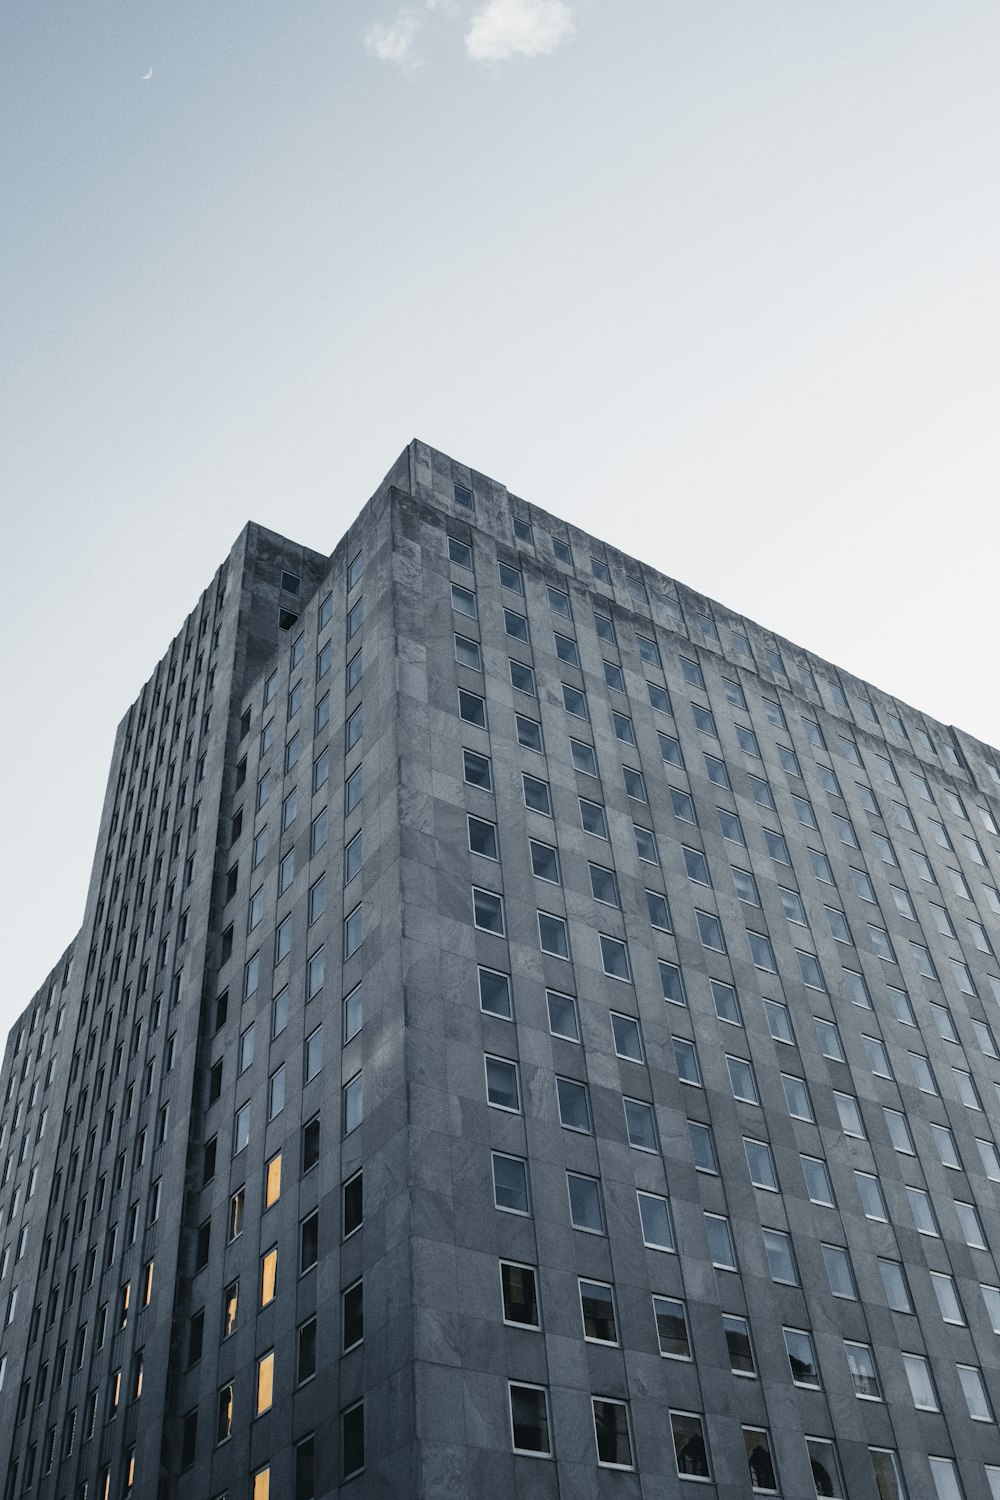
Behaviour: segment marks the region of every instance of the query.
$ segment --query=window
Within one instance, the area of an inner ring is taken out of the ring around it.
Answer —
[[[955,1207],[961,1230],[966,1244],[973,1248],[985,1250],[987,1246],[978,1212],[973,1204],[956,1200]]]
[[[906,1493],[896,1453],[891,1449],[869,1448],[878,1494],[881,1500],[906,1500]]]
[[[662,759],[667,763],[683,768],[684,763],[679,741],[670,736],[658,731],[657,735]]]
[[[638,1205],[644,1245],[648,1248],[671,1252],[675,1250],[674,1235],[667,1198],[637,1190]]]
[[[468,749],[463,749],[464,779],[466,783],[488,791],[492,791],[492,781],[491,764],[489,758]]]
[[[696,910],[696,917],[702,942],[705,948],[714,951],[725,953],[726,949],[721,923],[714,914]]]
[[[688,1120],[688,1134],[692,1152],[692,1156],[696,1170],[715,1175],[719,1174],[711,1126],[692,1120]]]
[[[363,1470],[365,1462],[364,1423],[364,1403],[360,1402],[341,1413],[341,1454],[342,1478],[346,1479]]]
[[[857,1293],[849,1257],[847,1250],[840,1246],[825,1244],[821,1246],[831,1291],[833,1296],[856,1300]]]
[[[473,619],[477,618],[477,605],[476,596],[473,591],[452,582],[451,591],[452,607],[455,611]]]
[[[754,1186],[769,1191],[778,1192],[778,1180],[770,1146],[765,1142],[744,1137],[744,1147],[750,1179]]]
[[[593,1132],[588,1092],[585,1084],[577,1080],[557,1076],[556,1083],[560,1122],[564,1128],[588,1134]]]
[[[722,1321],[730,1367],[733,1374],[748,1378],[755,1378],[757,1374],[748,1321],[743,1317],[738,1315],[722,1313]]]
[[[363,1280],[358,1280],[342,1293],[342,1347],[344,1354],[362,1342],[364,1337],[364,1321]]]
[[[494,892],[473,887],[473,912],[475,926],[481,930],[503,936],[505,931],[502,896]]]
[[[647,680],[647,692],[651,706],[655,711],[667,714],[672,712],[669,696],[664,688]]]
[[[454,637],[455,662],[477,672],[482,672],[482,661],[480,645],[477,641],[456,633]]]
[[[802,926],[808,926],[804,906],[798,892],[792,889],[779,886],[779,894],[784,912],[789,921]],[[818,988],[826,988],[821,983]]]
[[[922,1054],[916,1053],[909,1053],[912,1072],[917,1086],[922,1092],[933,1095],[939,1094],[935,1078],[928,1059]]]
[[[581,773],[595,777],[598,775],[598,770],[595,749],[590,745],[571,738],[570,742],[572,757],[575,769]]]
[[[704,691],[706,686],[700,665],[695,661],[682,655],[678,659],[686,683]]]
[[[759,805],[774,811],[775,806],[768,782],[760,777],[749,775],[750,790],[754,800]]]
[[[710,980],[715,1011],[718,1018],[726,1023],[741,1026],[742,1022],[736,990],[731,984],[722,981]]]
[[[537,840],[529,839],[529,849],[533,874],[538,878],[556,884],[561,884],[558,851],[554,847]]]
[[[687,846],[682,846],[682,853],[688,877],[697,883],[711,887],[710,875],[706,858],[700,850]]]
[[[679,1037],[672,1037],[673,1048],[679,1081],[701,1088],[702,1087],[700,1068],[695,1045],[692,1041]]]
[[[304,1273],[317,1263],[319,1255],[319,1216],[318,1211],[312,1214],[300,1223],[300,1273]]]
[[[630,1145],[635,1149],[653,1153],[658,1151],[658,1139],[654,1112],[652,1106],[645,1101],[624,1097],[623,1102],[625,1116],[627,1137]]]
[[[508,1382],[512,1445],[514,1452],[538,1456],[551,1456],[547,1397],[545,1388],[512,1382]]]
[[[554,631],[554,637],[556,653],[558,659],[576,668],[580,668],[580,662],[577,644],[574,640]]]
[[[459,714],[461,719],[476,726],[485,728],[487,722],[485,698],[463,689],[458,689]]]
[[[613,1290],[610,1285],[581,1278],[579,1282],[579,1292],[585,1340],[591,1342],[618,1344]]]
[[[949,1274],[931,1271],[930,1278],[941,1314],[944,1322],[958,1326],[965,1326],[964,1315],[953,1278]]]
[[[264,1210],[271,1208],[280,1196],[281,1180],[282,1154],[278,1152],[268,1160],[265,1167],[264,1186]]]
[[[269,1102],[268,1119],[273,1120],[284,1108],[286,1092],[286,1075],[285,1066],[283,1063],[269,1078]]]
[[[504,607],[503,616],[504,614],[505,631],[511,638],[527,643],[529,638],[528,631],[528,623],[526,618],[517,612]]]
[[[773,1280],[778,1283],[793,1285],[800,1285],[790,1236],[786,1232],[764,1228],[762,1234],[768,1266]]]
[[[551,803],[548,783],[538,778],[522,773],[523,792],[525,807],[551,817]]]
[[[507,1020],[512,1020],[513,1014],[510,981],[509,976],[503,973],[480,967],[478,971],[480,1003],[481,1010]]]
[[[631,979],[627,947],[623,941],[604,934],[599,934],[603,968],[606,975],[626,981]]]
[[[624,1402],[607,1398],[593,1397],[592,1404],[599,1466],[620,1469],[632,1469],[633,1465],[627,1406]]]
[[[928,1361],[919,1354],[903,1352],[902,1358],[914,1405],[917,1409],[933,1411],[939,1410],[937,1399]]]
[[[883,1400],[882,1393],[871,1345],[845,1340],[844,1345],[848,1365],[856,1394],[860,1399]]]
[[[748,929],[747,936],[752,958],[756,967],[766,972],[777,973],[777,968],[770,940],[766,935]]]
[[[760,1103],[755,1077],[751,1063],[747,1060],[737,1056],[727,1055],[726,1061],[734,1098],[757,1105]]]
[[[588,719],[589,715],[585,693],[579,688],[563,683],[561,687],[565,711],[576,718]]]
[[[826,987],[821,969],[815,955],[809,952],[801,950],[796,950],[796,955],[804,985],[815,990],[825,991]]]
[[[277,1247],[271,1247],[261,1258],[261,1286],[260,1307],[265,1308],[274,1298],[276,1293]]]
[[[765,999],[764,1004],[765,1016],[772,1039],[790,1045],[796,1044],[788,1007],[782,1002]]]
[[[269,1410],[272,1404],[273,1396],[274,1364],[274,1354],[273,1349],[260,1357],[257,1363],[257,1374],[255,1415],[260,1415]]]
[[[770,1449],[769,1432],[765,1429],[749,1427],[743,1427],[743,1434],[752,1493],[777,1494],[777,1482],[776,1473]]]
[[[537,914],[539,941],[541,951],[562,959],[569,960],[568,926],[563,917],[540,911]]]
[[[728,1218],[722,1215],[705,1212],[704,1219],[709,1251],[712,1263],[716,1268],[737,1271],[737,1265],[734,1247]]]
[[[456,538],[448,535],[448,551],[450,561],[466,569],[471,571],[473,567],[473,554],[470,546]]]
[[[820,1497],[835,1497],[835,1500],[843,1500],[844,1492],[842,1477],[834,1443],[831,1439],[811,1437],[807,1436],[805,1440],[807,1452],[809,1458],[816,1495]]]
[[[605,659],[603,665],[606,686],[611,690],[625,693],[625,682],[621,668],[616,663],[610,662]],[[578,661],[573,664],[579,666]]]
[[[812,1122],[814,1118],[807,1086],[804,1080],[795,1075],[789,1075],[781,1074],[782,1082],[788,1110],[791,1117]]]
[[[821,1383],[819,1371],[811,1335],[808,1331],[786,1327],[782,1330],[793,1383],[808,1388],[821,1389]]]
[[[486,820],[469,815],[467,820],[468,826],[468,844],[471,852],[495,860],[499,857],[496,825]]]
[[[576,1043],[580,1041],[579,1023],[575,998],[547,989],[546,994],[550,1031],[552,1035]]]
[[[234,1145],[233,1152],[234,1156],[244,1149],[249,1142],[250,1124],[250,1104],[248,1102],[237,1110],[234,1119]]]
[[[512,687],[528,696],[537,697],[537,694],[533,669],[522,662],[510,659],[509,664],[510,676]]]
[[[527,1328],[540,1328],[540,1320],[535,1267],[502,1261],[500,1263],[503,1316],[504,1323]]]
[[[363,1079],[362,1074],[358,1073],[343,1086],[344,1133],[348,1134],[361,1125],[363,1118]]]
[[[604,1213],[599,1181],[595,1178],[571,1172],[566,1172],[570,1206],[570,1217],[573,1227],[584,1231],[603,1235],[605,1231]]]
[[[547,594],[550,609],[556,614],[571,620],[572,614],[569,596],[563,591],[548,585]]]
[[[671,1410],[670,1417],[677,1473],[682,1478],[711,1479],[710,1459],[701,1415]]]
[[[602,866],[590,863],[589,868],[592,893],[595,900],[616,907],[620,907],[620,900],[615,872]]]
[[[528,1216],[530,1211],[527,1164],[522,1158],[492,1152],[492,1163],[495,1207],[499,1210]]]
[[[956,1368],[970,1417],[973,1421],[986,1422],[994,1422],[994,1416],[980,1370],[974,1366],[957,1364]]]
[[[520,1096],[517,1064],[502,1058],[486,1055],[484,1059],[486,1081],[487,1103],[493,1107],[515,1113],[520,1113]]]
[[[692,1357],[691,1344],[684,1302],[678,1299],[653,1295],[652,1300],[660,1353],[662,1357],[690,1361]]]

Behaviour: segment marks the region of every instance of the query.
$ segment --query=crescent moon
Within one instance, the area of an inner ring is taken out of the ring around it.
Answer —
[[[144,81],[149,80],[153,75],[153,71],[151,67],[147,72],[142,75]]]

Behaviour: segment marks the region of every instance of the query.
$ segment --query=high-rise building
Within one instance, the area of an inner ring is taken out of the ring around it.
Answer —
[[[119,726],[83,927],[10,1034],[0,1085],[0,1457],[4,1499],[308,1500],[342,1493],[378,1500],[778,1494],[868,1500],[998,1500],[1000,1373],[1000,757],[989,746],[935,722],[419,443],[411,444],[330,557],[249,525]]]

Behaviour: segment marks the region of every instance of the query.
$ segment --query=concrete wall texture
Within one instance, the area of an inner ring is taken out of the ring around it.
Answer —
[[[1000,1146],[1000,756],[414,442],[329,557],[249,524],[119,727],[83,926],[11,1034],[0,1079],[0,1482],[5,1500],[378,1497],[841,1496],[856,1500],[996,1500],[1000,1495]]]

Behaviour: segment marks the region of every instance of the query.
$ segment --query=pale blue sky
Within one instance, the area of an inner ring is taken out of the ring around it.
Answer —
[[[409,438],[419,435],[536,501],[937,716],[1000,743],[995,673],[1000,309],[1000,9],[993,0],[412,0],[7,0],[0,14],[0,336],[3,352],[0,467],[8,596],[0,642],[4,701],[0,1031],[19,1011],[79,924],[115,725],[248,517],[328,551]]]

